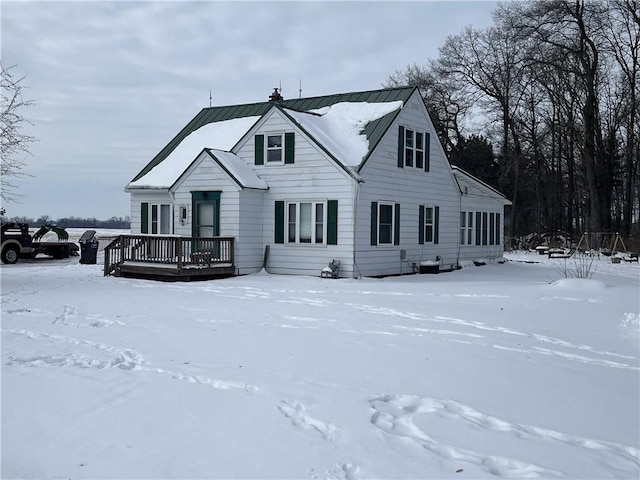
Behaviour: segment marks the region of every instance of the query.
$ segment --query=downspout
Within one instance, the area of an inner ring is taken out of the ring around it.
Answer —
[[[352,261],[353,265],[352,278],[356,279],[361,278],[356,274],[356,270],[360,271],[357,266],[356,260],[357,248],[357,227],[358,203],[360,188],[361,180],[356,180],[354,185],[353,206],[353,230]]]
[[[458,222],[459,224],[457,238],[457,242],[458,246],[457,251],[456,268],[460,268],[460,263],[459,259],[461,251],[461,235],[460,231],[461,227],[461,216],[462,212],[461,207],[463,192],[459,190],[459,203]],[[465,221],[469,221],[466,218]],[[466,230],[464,234],[466,235]],[[467,215],[466,213],[465,211],[465,215]]]
[[[459,261],[461,250],[461,236],[460,232],[461,224],[460,218],[462,210],[461,203],[462,205],[462,196],[464,195],[464,191],[454,173],[452,171],[452,176],[456,185],[457,185],[459,194],[459,199],[458,220],[457,247],[458,245],[457,251],[456,268],[460,268],[460,261]]]

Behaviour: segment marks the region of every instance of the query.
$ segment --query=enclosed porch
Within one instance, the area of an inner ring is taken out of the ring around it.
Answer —
[[[135,278],[145,278],[166,281],[180,281],[201,280],[235,275],[236,271],[234,260],[234,237],[219,237],[197,238],[191,237],[147,235],[140,235],[120,235],[104,248],[104,276],[110,275]]]

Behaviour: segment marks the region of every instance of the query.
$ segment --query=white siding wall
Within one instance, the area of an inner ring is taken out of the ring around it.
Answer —
[[[461,210],[467,212],[473,212],[473,219],[472,244],[465,244],[460,246],[460,261],[490,260],[502,257],[504,252],[504,209],[505,201],[484,187],[475,182],[469,181],[464,176],[458,175],[457,177],[460,185],[464,193],[462,197],[461,206]],[[476,212],[496,213],[500,213],[500,242],[496,245],[475,245],[476,225]]]
[[[171,196],[168,192],[149,190],[145,190],[141,191],[135,191],[131,192],[131,211],[130,215],[131,221],[131,234],[141,234],[141,203],[146,202],[153,204],[153,203],[160,204],[173,204]]]
[[[184,225],[176,224],[176,233],[185,236],[192,236],[192,191],[222,191],[220,198],[220,235],[237,237],[239,233],[238,219],[239,215],[239,187],[208,155],[202,154],[174,188],[175,207],[178,211],[181,205],[188,206],[189,210],[187,220]],[[179,219],[177,210],[174,218]]]
[[[457,265],[460,195],[449,165],[439,144],[438,137],[427,117],[420,96],[416,93],[405,106],[380,143],[374,154],[360,171],[366,182],[360,186],[357,215],[357,268],[364,277],[412,272],[411,264],[426,260],[435,260],[437,256],[441,257],[441,269]],[[431,137],[430,148],[430,172],[409,168],[399,168],[397,163],[398,151],[398,129],[399,125],[418,131],[428,131]],[[375,201],[388,201],[400,203],[400,244],[391,246],[372,246],[370,240],[371,218],[371,204]],[[439,243],[419,245],[419,205],[439,206]],[[401,263],[401,250],[406,250],[406,260]]]
[[[339,259],[341,263],[340,276],[351,276],[353,261],[352,249],[353,243],[352,224],[353,200],[352,193],[354,180],[314,145],[279,112],[274,110],[261,122],[243,145],[235,153],[246,161],[262,179],[268,183],[270,189],[264,194],[262,206],[263,232],[264,245],[259,249],[262,256],[265,245],[271,245],[267,268],[269,272],[277,274],[286,274],[319,275],[321,270],[333,259]],[[323,246],[291,244],[276,244],[274,240],[275,230],[275,201],[324,201],[338,199],[338,245],[327,245]],[[294,164],[262,165],[254,165],[254,135],[284,132],[295,131],[295,160]]]
[[[265,191],[261,190],[242,190],[239,196],[241,214],[239,224],[239,232],[236,239],[235,246],[236,263],[239,274],[245,274],[259,272],[262,268],[263,258],[265,243],[263,231],[263,204],[265,196]]]

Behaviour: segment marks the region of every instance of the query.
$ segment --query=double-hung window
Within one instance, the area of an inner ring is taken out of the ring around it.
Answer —
[[[425,133],[416,131],[406,128],[405,131],[405,140],[404,159],[405,167],[414,167],[417,169],[424,169],[424,158],[425,145],[424,143]]]
[[[434,218],[433,213],[434,210],[433,207],[425,207],[424,235],[425,243],[432,243],[433,241]]]
[[[439,206],[429,206],[419,205],[419,231],[418,244],[432,243],[435,244],[439,243]]]
[[[256,134],[254,137],[254,165],[269,165],[292,164],[295,162],[295,132],[274,132],[265,134]]]
[[[378,245],[389,245],[393,244],[394,218],[394,211],[393,204],[380,202],[378,212]]]
[[[400,204],[386,201],[371,202],[371,245],[399,245],[400,239]]]
[[[284,143],[282,134],[271,134],[266,136],[267,143],[266,147],[266,157],[267,163],[283,163],[283,147]]]
[[[399,126],[398,145],[398,167],[403,168],[413,168],[417,170],[423,170],[428,172],[430,169],[429,152],[430,146],[430,135],[428,132],[420,131],[402,126]]]
[[[325,244],[326,209],[325,202],[292,202],[287,204],[287,243],[314,244]]]
[[[488,213],[483,211],[482,216],[482,245],[487,245],[488,243]]]
[[[489,245],[495,245],[495,214],[496,213],[492,212],[489,215]]]
[[[470,211],[466,213],[467,215],[466,229],[467,233],[467,239],[466,244],[471,245],[473,241],[473,219],[474,217],[473,212]]]

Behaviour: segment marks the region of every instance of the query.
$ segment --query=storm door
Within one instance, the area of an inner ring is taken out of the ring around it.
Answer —
[[[194,237],[193,250],[197,252],[202,251],[216,252],[218,248],[217,242],[197,239],[204,239],[218,236],[220,231],[220,226],[219,222],[220,214],[220,192],[214,192],[200,191],[198,192],[192,192],[192,200],[193,222],[192,236]]]

